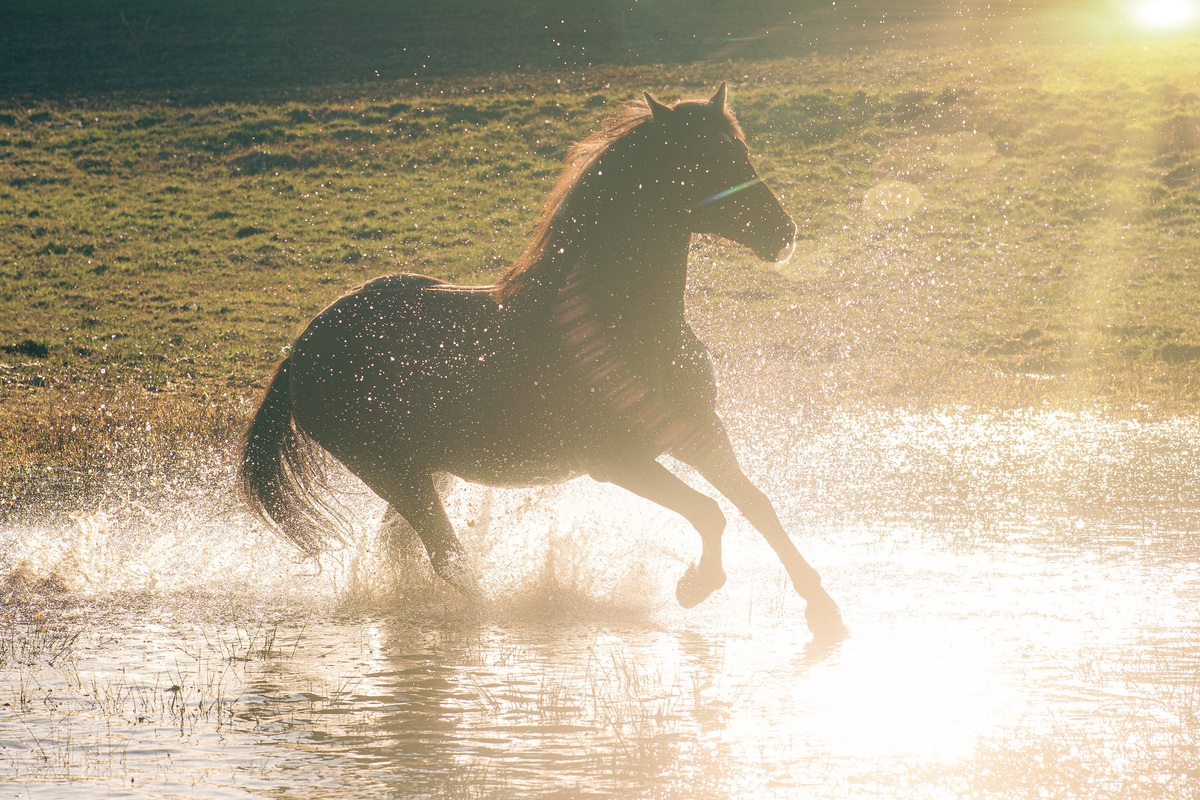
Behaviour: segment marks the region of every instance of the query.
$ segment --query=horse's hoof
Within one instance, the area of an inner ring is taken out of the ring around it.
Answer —
[[[814,642],[822,644],[835,644],[849,638],[850,633],[842,619],[838,607],[830,598],[825,601],[809,601],[805,613],[808,626],[814,637]]]
[[[726,578],[724,571],[718,568],[717,573],[702,575],[697,565],[691,565],[678,582],[676,592],[677,600],[683,608],[691,608],[699,604],[724,585]]]

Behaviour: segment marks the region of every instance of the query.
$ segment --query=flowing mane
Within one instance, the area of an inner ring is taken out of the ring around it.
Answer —
[[[573,145],[565,161],[565,166],[545,201],[537,229],[528,247],[490,289],[493,298],[500,303],[510,300],[522,291],[529,282],[531,270],[540,265],[549,254],[548,249],[553,237],[562,227],[558,218],[573,190],[580,184],[599,157],[615,143],[627,137],[644,123],[652,119],[652,110],[645,98],[624,103],[616,113],[605,118],[597,129]],[[744,139],[744,135],[735,117],[726,107],[724,115],[732,135],[739,139]],[[672,108],[687,105],[703,105],[705,101],[681,100],[667,105]]]
[[[493,297],[499,302],[509,301],[525,286],[528,271],[541,261],[556,230],[555,221],[566,200],[581,178],[605,150],[651,118],[651,110],[643,100],[624,103],[618,112],[604,119],[599,128],[572,146],[557,181],[545,200],[539,224],[531,242],[523,253],[496,282],[492,291]]]

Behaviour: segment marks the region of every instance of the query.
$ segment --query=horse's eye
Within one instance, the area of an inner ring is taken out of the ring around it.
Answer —
[[[723,142],[728,143],[732,143],[735,139],[727,133],[722,131],[719,134]]]

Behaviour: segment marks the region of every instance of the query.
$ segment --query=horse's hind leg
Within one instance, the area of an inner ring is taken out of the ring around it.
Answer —
[[[420,537],[416,531],[393,505],[389,503],[381,520],[378,533],[378,539],[384,553],[394,565],[409,565],[423,561],[426,556],[426,551]],[[444,498],[451,487],[453,479],[448,473],[434,473],[435,487],[440,497]]]
[[[676,512],[688,520],[701,535],[703,549],[699,562],[691,566],[677,584],[677,598],[681,605],[688,608],[697,605],[722,586],[726,579],[722,564],[721,539],[726,523],[725,517],[715,500],[693,489],[655,460],[623,465],[592,473],[594,478],[612,483]]]
[[[424,559],[425,551],[419,535],[393,505],[388,504],[380,523],[378,535],[378,540],[383,551],[389,561],[396,566],[406,566]]]
[[[424,546],[435,572],[470,599],[479,600],[483,598],[483,594],[474,575],[470,569],[465,551],[455,534],[451,523],[446,513],[433,475],[424,474],[396,484],[394,490],[382,494],[391,505],[384,519],[388,522],[388,514],[395,512],[415,530]]]

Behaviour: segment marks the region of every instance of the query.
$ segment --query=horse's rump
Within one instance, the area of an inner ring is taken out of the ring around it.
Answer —
[[[438,428],[494,404],[504,382],[497,379],[512,367],[512,347],[504,343],[497,306],[484,290],[446,290],[448,285],[420,275],[393,275],[371,281],[332,303],[310,323],[291,351],[292,387],[296,420],[306,432],[336,454],[335,443],[344,436],[352,443],[366,436],[396,444],[430,436]]]

